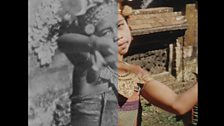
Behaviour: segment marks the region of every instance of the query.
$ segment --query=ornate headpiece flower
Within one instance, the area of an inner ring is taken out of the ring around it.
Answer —
[[[119,13],[126,17],[127,16],[131,15],[133,11],[132,7],[131,7],[127,5],[123,5],[123,0],[118,0],[118,9]]]
[[[105,1],[103,0],[63,0],[62,3],[62,5],[65,10],[66,11],[70,14],[74,16],[79,16],[85,14],[88,9],[92,7],[97,5],[98,3],[102,3]]]
[[[105,17],[105,15],[110,15],[115,13],[117,6],[116,0],[66,0],[62,2],[62,7],[66,13],[67,17],[66,19],[71,20],[77,19],[79,27],[80,26],[84,30],[86,34],[91,34],[95,32],[95,27],[99,22],[99,21]],[[71,16],[68,16],[69,15]]]

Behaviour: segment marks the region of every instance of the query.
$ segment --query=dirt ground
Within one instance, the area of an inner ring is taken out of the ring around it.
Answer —
[[[177,121],[175,117],[176,117],[175,115],[167,112],[153,105],[149,104],[145,101],[143,101],[142,107],[143,105],[142,121],[142,126],[184,126],[183,122],[181,121]]]

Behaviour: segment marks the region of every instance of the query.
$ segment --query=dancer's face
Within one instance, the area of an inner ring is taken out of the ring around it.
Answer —
[[[108,15],[103,18],[96,27],[96,31],[95,34],[100,37],[108,37],[108,39],[113,39],[114,44],[116,42],[117,42],[118,35],[117,20],[117,14],[113,14],[115,15]]]
[[[118,53],[121,55],[123,55],[127,53],[132,40],[131,32],[129,27],[126,21],[123,16],[119,14],[118,19],[118,39],[119,37],[118,44]]]
[[[127,23],[123,16],[119,14],[118,16],[109,15],[102,19],[100,23],[97,25],[95,34],[100,37],[108,37],[110,39],[112,38],[114,43],[118,44],[118,51],[119,55],[123,55],[127,53],[132,40],[131,32]]]

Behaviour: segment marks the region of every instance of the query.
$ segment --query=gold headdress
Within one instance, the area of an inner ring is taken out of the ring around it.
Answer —
[[[125,17],[126,17],[132,14],[133,10],[132,7],[131,7],[127,5],[123,5],[123,0],[118,0],[118,12],[124,16]]]
[[[93,30],[95,26],[97,26],[100,21],[107,16],[112,16],[117,17],[117,3],[113,1],[109,1],[111,2],[101,4],[93,7],[87,10],[87,12],[85,14],[78,17],[79,24],[80,26],[86,28],[84,29],[87,34],[90,34],[94,32],[94,30]]]
[[[125,17],[129,16],[132,12],[132,8],[126,5],[125,6],[121,5],[123,4],[123,0],[63,0],[62,4],[63,12],[62,16],[65,15],[64,18],[65,20],[69,20],[70,22],[75,21],[80,28],[83,29],[84,32],[89,35],[93,34],[95,32],[95,28],[102,19],[109,15],[109,16],[113,16],[116,18],[118,13],[122,14]]]
[[[108,15],[115,16],[117,16],[117,0],[64,0],[64,10],[68,13],[66,14],[72,15],[69,17],[76,17],[71,19],[75,19],[78,24],[79,28],[85,28],[83,29],[85,33],[89,35],[94,33],[95,32],[95,28],[102,19]]]

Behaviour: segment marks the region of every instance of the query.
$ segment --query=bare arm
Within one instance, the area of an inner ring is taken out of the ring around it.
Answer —
[[[63,35],[57,40],[59,48],[62,52],[67,53],[74,53],[85,52],[89,52],[90,48],[88,44],[90,41],[89,37],[81,34],[72,33],[68,33]]]
[[[148,72],[144,70],[139,66],[135,65],[129,65],[131,64],[125,65],[126,64],[121,64],[120,67],[129,71],[131,71],[135,73],[141,78],[145,81],[145,83],[141,91],[141,95],[150,102],[155,105],[169,112],[174,113],[180,115],[182,115],[191,110],[196,103],[197,105],[198,84],[195,85],[190,89],[184,93],[179,95],[177,95],[174,91],[164,84],[156,80],[146,78],[148,77]]]
[[[145,98],[150,102],[155,105],[167,111],[175,114],[182,115],[191,110],[196,103],[197,105],[197,94],[198,86],[197,84],[187,91],[185,93],[178,95],[172,90],[161,82],[154,80],[150,80],[152,81],[148,81],[143,87],[142,92],[141,90],[141,95]]]
[[[63,35],[57,40],[59,48],[62,52],[67,53],[75,53],[84,52],[88,52],[92,49],[100,51],[104,56],[109,56],[107,55],[115,54],[117,51],[117,45],[113,43],[113,40],[109,38],[105,37],[99,37],[94,35],[88,36],[76,33],[68,33]],[[92,47],[93,46],[95,47]]]
[[[68,54],[81,53],[89,53],[89,52],[93,53],[96,51],[100,53],[99,55],[102,55],[102,57],[98,59],[100,59],[100,61],[104,62],[104,59],[102,58],[105,58],[105,60],[112,68],[116,67],[116,62],[115,62],[117,59],[116,55],[114,55],[117,51],[117,46],[113,41],[111,38],[105,37],[99,37],[94,35],[88,36],[82,34],[74,33],[68,33],[63,35],[56,41],[58,42],[58,46],[60,50],[68,55]]]

